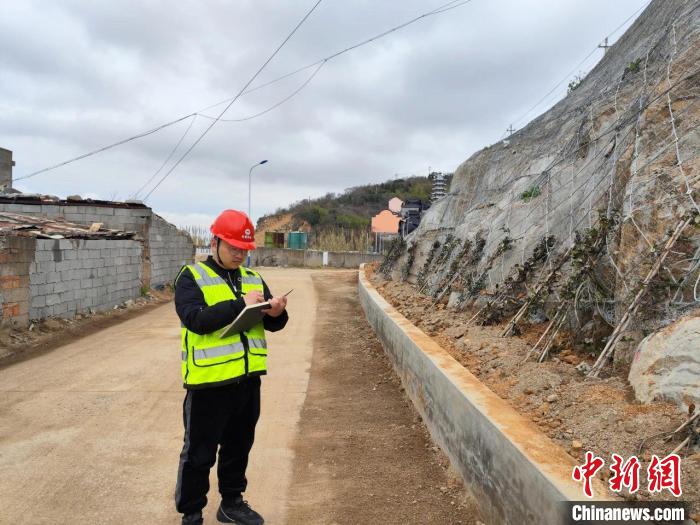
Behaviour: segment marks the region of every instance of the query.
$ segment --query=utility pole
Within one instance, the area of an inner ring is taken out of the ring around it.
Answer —
[[[512,124],[511,124],[507,131],[509,135],[507,136],[511,136],[514,132],[515,131]]]
[[[599,44],[598,47],[604,49],[604,54],[607,53],[609,47],[610,49],[611,45],[608,44],[608,37],[606,37],[603,44]]]

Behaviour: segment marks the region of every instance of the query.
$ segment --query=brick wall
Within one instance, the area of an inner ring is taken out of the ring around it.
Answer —
[[[47,317],[72,317],[77,313],[104,310],[140,295],[142,273],[142,243],[134,240],[123,240],[37,239],[34,258],[29,267],[29,294],[30,298],[29,319],[39,319]]]
[[[5,321],[9,320],[19,326],[27,326],[29,321],[29,308],[30,300],[29,293],[30,265],[34,258],[35,239],[11,236],[0,236],[0,320]]]

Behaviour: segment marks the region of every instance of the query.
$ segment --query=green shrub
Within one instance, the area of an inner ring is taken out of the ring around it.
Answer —
[[[640,67],[641,59],[639,58],[629,64],[626,68],[626,71],[628,71],[632,73],[635,73],[639,71]]]
[[[541,193],[540,187],[538,186],[533,186],[531,187],[521,194],[521,199],[526,202],[534,198],[538,197]]]

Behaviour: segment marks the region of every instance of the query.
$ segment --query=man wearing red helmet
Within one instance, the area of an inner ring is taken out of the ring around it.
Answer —
[[[206,261],[183,267],[176,279],[175,292],[176,310],[182,324],[182,372],[184,386],[187,390],[183,405],[184,443],[180,458],[175,497],[177,511],[183,514],[182,524],[203,524],[202,511],[207,502],[210,468],[214,465],[218,451],[217,477],[222,500],[217,512],[219,522],[247,525],[261,525],[265,520],[241,497],[247,486],[245,473],[260,411],[260,376],[266,373],[267,345],[264,332],[281,330],[287,324],[286,297],[274,297],[258,273],[242,266],[249,250],[255,249],[253,224],[245,213],[234,210],[224,210],[212,225],[211,255]],[[222,338],[223,328],[230,324],[246,306],[268,300],[271,306],[265,313],[259,324],[244,332]]]

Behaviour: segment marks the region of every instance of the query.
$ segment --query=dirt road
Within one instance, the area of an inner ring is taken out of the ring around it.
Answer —
[[[0,369],[0,524],[70,523],[75,524],[179,524],[172,500],[182,435],[182,391],[179,370],[179,322],[170,303],[142,315],[27,360]],[[360,326],[360,332],[343,332],[341,323],[333,330],[319,320],[336,314],[343,323],[346,316],[361,316],[358,306],[348,309],[353,300],[355,273],[301,270],[263,269],[262,273],[274,291],[294,290],[288,306],[292,320],[285,331],[270,335],[269,375],[263,381],[263,408],[250,465],[247,498],[271,523],[332,523],[355,523],[354,515],[372,494],[385,494],[388,471],[398,489],[391,505],[410,508],[416,498],[413,486],[418,480],[438,487],[424,492],[437,495],[427,502],[449,511],[430,514],[450,518],[446,521],[415,521],[440,523],[455,522],[460,502],[454,483],[439,465],[442,460],[431,448],[385,365],[376,369],[385,379],[371,403],[344,404],[337,396],[347,380],[357,379],[360,397],[374,379],[374,371],[346,365],[347,356],[341,354],[335,367],[333,350],[353,351],[348,342],[373,337],[352,317],[349,326]],[[363,419],[372,419],[379,451],[353,461],[353,436],[345,433]],[[323,475],[308,476],[309,448],[321,440],[334,444],[331,450],[313,452],[317,458],[324,454]],[[363,471],[361,482],[351,483],[344,464],[355,462],[354,476],[369,458],[374,466]],[[204,523],[214,523],[218,496],[211,492]],[[404,439],[411,444],[405,452],[395,445]],[[310,367],[312,371],[311,395],[306,399]],[[319,510],[309,507],[312,493]],[[318,417],[321,410],[329,415],[328,421]],[[325,425],[328,435],[318,434]],[[317,355],[311,368],[312,351]]]

